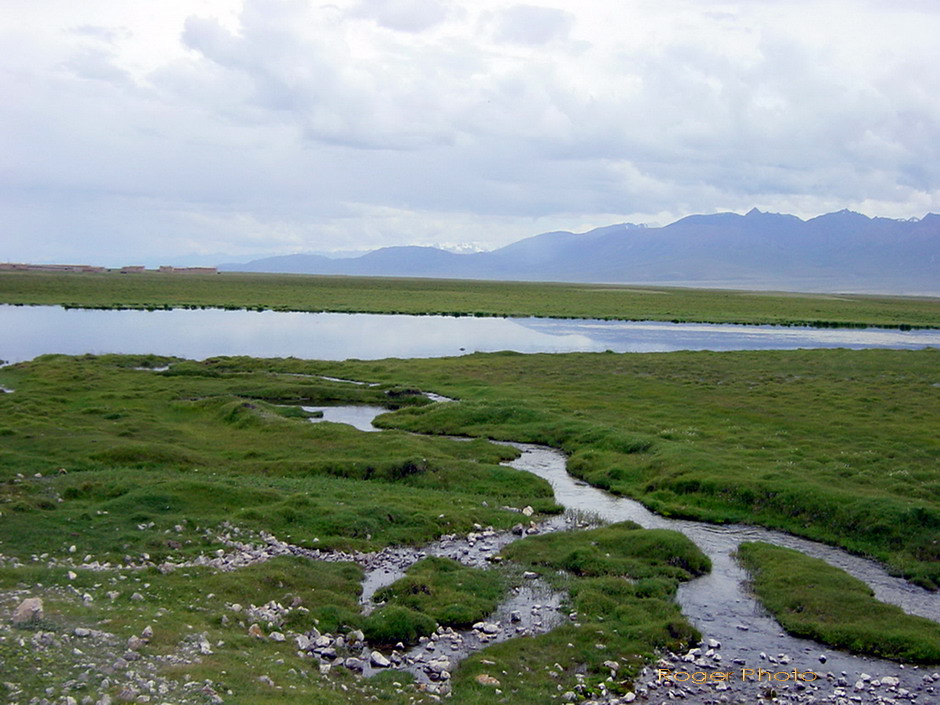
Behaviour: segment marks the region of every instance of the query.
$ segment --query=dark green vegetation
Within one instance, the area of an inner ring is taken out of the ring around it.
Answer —
[[[0,396],[3,443],[0,453],[0,479],[5,503],[0,551],[22,557],[81,540],[84,551],[111,558],[145,550],[157,561],[190,548],[169,549],[165,541],[136,527],[153,520],[160,531],[177,524],[208,527],[227,519],[243,528],[268,531],[310,547],[372,550],[393,543],[421,543],[448,532],[470,530],[474,522],[506,527],[514,523],[512,514],[494,508],[508,504],[554,510],[549,487],[540,479],[497,465],[516,451],[480,441],[469,444],[397,433],[369,435],[344,425],[308,422],[304,415],[279,404],[371,403],[391,406],[427,403],[423,398],[392,387],[377,389],[307,377],[232,370],[233,362],[180,362],[167,372],[140,371],[132,368],[169,362],[161,358],[48,356],[3,370],[3,381],[17,392]],[[204,548],[194,535],[192,551]]]
[[[812,558],[794,550],[756,542],[742,544],[738,551],[739,560],[752,575],[754,591],[762,603],[789,633],[853,652],[912,663],[940,664],[940,624],[923,618],[906,614],[899,608],[876,600],[871,589],[861,581],[819,559]]]
[[[614,692],[626,692],[639,669],[661,648],[678,650],[696,642],[701,637],[686,621],[672,599],[679,583],[710,571],[709,560],[683,535],[667,530],[645,530],[630,521],[593,530],[530,537],[509,545],[503,555],[562,583],[568,589],[576,619],[540,636],[494,645],[468,658],[455,677],[455,700],[459,703],[493,703],[493,689],[474,680],[480,673],[497,677],[512,694],[505,702],[522,704],[551,701],[562,690],[574,689],[576,672],[583,674],[588,694],[611,675],[610,662],[616,662],[615,681],[607,686]]]
[[[837,545],[887,561],[890,569],[932,589],[940,585],[940,423],[940,351],[824,350],[714,353],[525,355],[506,353],[437,360],[325,363],[317,367],[341,376],[418,386],[461,399],[460,404],[408,408],[381,420],[384,425],[432,433],[459,434],[544,443],[567,451],[570,472],[599,487],[637,498],[660,513],[711,521],[760,523]]]
[[[0,304],[57,304],[74,307],[139,309],[201,307],[318,311],[495,316],[524,316],[797,325],[915,327],[940,327],[940,300],[935,298],[847,295],[800,294],[586,284],[539,283],[227,273],[214,275],[122,274],[81,274],[30,272],[0,272]]]
[[[432,556],[421,561],[409,568],[405,577],[376,593],[373,601],[386,603],[385,610],[395,607],[402,607],[428,615],[438,625],[458,628],[470,626],[493,612],[503,597],[505,585],[502,576],[495,571],[468,567],[450,559]],[[395,643],[401,639],[396,638],[385,641]]]

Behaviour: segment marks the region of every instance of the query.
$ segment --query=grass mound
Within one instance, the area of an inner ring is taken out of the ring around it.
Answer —
[[[499,572],[468,567],[448,558],[430,557],[418,562],[408,569],[406,577],[377,592],[374,599],[393,605],[403,606],[429,616],[440,626],[465,627],[481,620],[495,610],[504,592],[504,581]]]
[[[774,616],[787,632],[797,636],[812,639],[833,647],[857,653],[911,663],[940,664],[940,624],[924,618],[906,614],[898,607],[875,600],[871,589],[861,581],[819,559],[813,558],[794,550],[758,542],[742,543],[738,550],[739,561],[752,575],[754,591],[762,603]]]

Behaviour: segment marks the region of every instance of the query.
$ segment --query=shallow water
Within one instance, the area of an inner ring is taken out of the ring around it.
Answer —
[[[0,337],[0,360],[19,362],[47,353],[80,354],[124,353],[169,355],[201,360],[212,356],[294,357],[325,360],[438,357],[507,350],[524,353],[601,352],[664,352],[680,350],[744,350],[846,347],[913,349],[940,345],[940,330],[828,329],[769,326],[752,326],[526,318],[493,318],[256,311],[184,310],[163,311],[66,309],[60,307],[0,305],[0,329],[16,333]]]

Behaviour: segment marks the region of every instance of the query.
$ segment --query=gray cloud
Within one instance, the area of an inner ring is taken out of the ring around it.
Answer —
[[[2,134],[0,259],[73,259],[85,249],[130,261],[136,254],[322,250],[414,243],[478,241],[494,246],[541,230],[587,227],[623,220],[663,222],[693,212],[758,207],[807,215],[847,206],[895,217],[940,209],[940,48],[935,43],[940,17],[931,6],[910,2],[900,9],[864,3],[836,35],[822,29],[841,4],[718,3],[671,0],[651,7],[587,2],[576,11],[484,0],[477,4],[420,0],[350,2],[338,7],[269,0],[233,0],[239,12],[193,17],[180,2],[170,34],[150,35],[146,17],[63,17],[58,32],[36,6],[33,25],[0,30],[9,51],[0,60]]]
[[[445,21],[449,14],[447,6],[437,0],[361,0],[351,14],[355,16],[373,19],[381,26],[398,31],[415,33],[424,31]]]

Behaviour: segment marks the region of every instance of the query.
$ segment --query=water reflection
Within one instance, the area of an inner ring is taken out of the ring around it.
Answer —
[[[739,349],[786,349],[804,347],[867,347],[920,348],[940,345],[940,331],[902,331],[878,329],[825,329],[583,320],[519,319],[399,315],[198,310],[144,311],[92,310],[0,305],[0,329],[15,332],[0,339],[0,359],[16,363],[47,353],[83,354],[126,353],[174,355],[194,359],[223,355],[243,355],[261,357],[296,357],[328,360],[436,357],[505,350],[524,353],[612,351],[619,352],[663,352],[684,349],[730,350]]]

